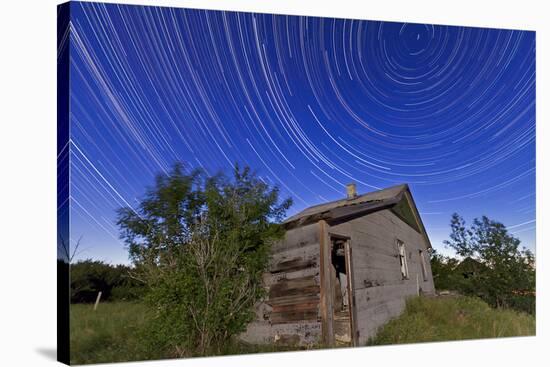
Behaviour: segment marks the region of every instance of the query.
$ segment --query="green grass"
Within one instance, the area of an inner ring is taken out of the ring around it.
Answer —
[[[72,364],[84,364],[114,362],[122,362],[144,360],[174,358],[174,356],[160,351],[152,351],[148,349],[141,332],[147,321],[147,310],[145,306],[139,303],[123,302],[101,303],[95,312],[92,304],[71,304],[70,326],[71,330],[70,351]],[[256,353],[265,353],[298,350],[298,347],[271,345],[253,345],[235,341],[229,344],[221,351],[220,355],[226,355]]]
[[[147,314],[144,306],[138,303],[119,302],[115,303],[103,303],[99,305],[97,310],[93,312],[93,305],[87,304],[71,304],[70,325],[71,336],[70,341],[71,363],[80,364],[111,362],[119,362],[158,358],[162,357],[145,351],[138,335],[140,329],[146,321]]]
[[[535,335],[535,317],[525,313],[521,313],[507,309],[494,309],[484,302],[476,298],[464,297],[446,297],[430,298],[420,297],[411,299],[407,303],[405,312],[399,317],[391,321],[382,328],[374,339],[369,340],[368,345],[376,345],[444,341],[489,338]]]
[[[493,309],[481,300],[465,297],[450,297],[428,298],[410,298],[404,313],[398,318],[391,321],[380,330],[376,338],[369,341],[368,345],[375,345],[443,341],[486,338],[535,335],[535,318],[530,315],[509,310]],[[94,313],[92,305],[79,304],[71,306],[71,364],[81,364],[159,359],[173,357],[157,351],[147,350],[146,344],[140,336],[142,328],[147,321],[147,312],[145,306],[138,303],[118,302],[116,303],[102,303]],[[252,345],[235,342],[229,344],[220,353],[224,355],[237,354],[279,352],[301,349],[296,347],[273,345]]]

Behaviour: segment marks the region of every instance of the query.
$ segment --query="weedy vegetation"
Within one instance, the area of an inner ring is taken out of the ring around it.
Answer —
[[[378,345],[446,341],[488,338],[524,336],[535,336],[535,317],[529,314],[508,309],[493,308],[479,298],[458,296],[432,298],[418,297],[408,300],[405,311],[401,316],[391,321],[382,328],[374,339],[369,340],[368,345]]]
[[[145,304],[132,302],[110,302],[100,304],[96,311],[93,311],[93,304],[71,304],[71,337],[70,341],[71,355],[71,364],[114,363],[153,359],[165,359],[179,357],[168,349],[157,349],[153,347],[148,339],[150,335],[149,324],[154,319],[154,315]],[[226,355],[296,351],[298,347],[279,345],[256,345],[244,343],[232,338],[219,348],[216,355]]]
[[[101,303],[95,312],[92,304],[72,304],[70,311],[70,347],[72,364],[80,364],[118,362],[164,357],[151,350],[145,349],[140,337],[141,331],[146,322],[148,316],[146,307],[142,304],[129,302],[116,302],[112,303]]]

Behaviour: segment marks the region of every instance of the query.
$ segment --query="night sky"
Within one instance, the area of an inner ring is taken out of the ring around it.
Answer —
[[[128,263],[127,251],[118,236],[115,210],[122,206],[136,206],[157,173],[167,172],[175,161],[184,161],[191,167],[202,167],[210,174],[231,169],[235,162],[255,168],[262,179],[281,188],[282,196],[295,199],[288,216],[310,205],[345,197],[345,184],[356,181],[359,194],[401,183],[409,184],[434,248],[448,254],[441,242],[448,237],[450,215],[456,211],[468,220],[484,215],[504,223],[529,248],[535,250],[535,32],[354,20],[72,2],[71,63],[70,77],[71,101],[71,242],[81,239],[80,259],[92,258],[114,263]]]

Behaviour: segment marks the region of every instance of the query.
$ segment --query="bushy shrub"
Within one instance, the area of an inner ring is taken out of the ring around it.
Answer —
[[[270,243],[282,236],[283,231],[279,224],[291,203],[289,199],[279,203],[279,191],[258,179],[247,167],[243,170],[236,167],[232,178],[221,175],[207,177],[200,171],[184,172],[182,165],[176,165],[170,175],[159,175],[153,188],[149,190],[137,210],[123,207],[119,212],[119,224],[135,267],[135,275],[147,284],[148,291],[146,299],[153,316],[146,330],[149,347],[167,351],[174,356],[217,354],[230,338],[244,330],[253,317],[252,306],[265,294],[261,282],[269,259]]]

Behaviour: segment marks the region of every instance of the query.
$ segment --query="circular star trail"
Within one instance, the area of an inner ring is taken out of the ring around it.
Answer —
[[[167,172],[174,161],[184,161],[191,167],[201,166],[209,173],[230,169],[236,162],[253,167],[264,181],[279,186],[283,194],[295,200],[289,215],[310,205],[343,197],[345,184],[356,181],[360,193],[408,182],[435,247],[449,234],[447,222],[455,210],[468,218],[486,215],[503,222],[528,246],[534,249],[535,183],[535,32],[463,27],[120,5],[74,3],[71,15],[71,156],[73,239],[82,235],[89,248],[83,257],[92,256],[123,263],[126,257],[113,222],[115,208],[135,205],[157,173]]]

